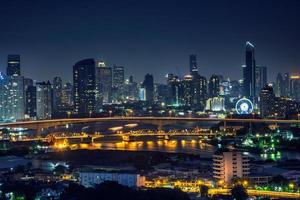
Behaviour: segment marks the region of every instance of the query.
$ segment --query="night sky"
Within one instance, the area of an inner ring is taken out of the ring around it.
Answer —
[[[197,54],[201,74],[208,76],[214,73],[235,79],[241,79],[241,66],[244,62],[244,45],[247,40],[251,41],[256,47],[256,60],[257,64],[268,66],[269,76],[272,81],[278,72],[300,73],[300,0],[294,0],[217,0],[162,0],[158,1],[154,0],[121,0],[117,1],[111,0],[104,1],[84,0],[2,0],[0,4],[0,70],[5,73],[7,54],[21,54],[21,68],[23,75],[39,80],[51,80],[55,76],[61,76],[65,80],[72,80],[72,67],[75,62],[85,58],[94,58],[104,60],[110,65],[117,64],[125,67],[127,76],[132,74],[136,80],[141,81],[146,73],[152,73],[156,82],[165,82],[165,74],[170,72],[182,75],[188,72],[188,56],[192,53]]]

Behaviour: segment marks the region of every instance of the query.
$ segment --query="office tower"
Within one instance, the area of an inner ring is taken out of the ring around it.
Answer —
[[[74,113],[78,115],[85,116],[90,116],[91,114],[95,112],[95,73],[96,63],[94,59],[85,59],[76,63],[73,67],[73,89],[74,109]]]
[[[62,106],[61,103],[62,105],[61,97],[62,99],[62,79],[59,77],[54,77],[53,82],[53,100],[52,98],[53,104],[52,111],[53,115],[59,115],[60,111],[61,112],[60,110]]]
[[[25,116],[25,101],[24,82],[24,77],[22,76],[9,76],[8,78],[9,80],[8,85],[9,93],[8,100],[9,106],[10,118],[14,119],[15,120],[23,120]]]
[[[283,96],[284,91],[283,78],[281,73],[278,73],[276,78],[276,82],[275,87],[276,87],[275,91],[276,97],[280,97]]]
[[[283,77],[283,89],[282,96],[286,97],[290,97],[290,77],[288,73],[285,73]]]
[[[256,72],[255,70],[256,78],[255,76],[256,84],[255,82],[256,87],[255,92],[256,90],[256,95],[254,96],[258,97],[262,88],[267,85],[267,67],[265,66],[256,66]]]
[[[205,108],[206,102],[208,96],[207,91],[207,80],[204,76],[200,76],[198,73],[194,73],[193,76],[193,85],[192,102],[192,107],[195,109],[202,110]]]
[[[68,108],[66,109],[70,111],[74,103],[73,100],[73,85],[69,82],[68,82],[63,86],[62,91],[62,97],[61,99],[63,107]]]
[[[4,121],[9,120],[10,115],[9,110],[9,104],[8,100],[9,94],[8,84],[9,80],[7,76],[4,74],[0,72],[0,121]]]
[[[275,101],[275,95],[272,86],[268,85],[266,85],[261,89],[260,96],[260,115],[263,117],[268,117],[272,115],[273,113],[273,108]]]
[[[146,101],[150,103],[153,103],[154,99],[154,84],[153,75],[149,74],[146,74],[144,80],[142,84],[142,88],[146,89],[145,90],[146,96]]]
[[[139,93],[138,84],[133,80],[133,76],[130,76],[129,79],[126,79],[124,85],[124,94],[125,100],[134,101],[139,99]]]
[[[96,84],[96,112],[100,112],[101,111],[103,102],[105,104],[113,102],[112,101],[112,71],[111,67],[107,67],[104,62],[105,61],[98,61],[97,64],[95,76]]]
[[[244,66],[243,67],[243,82],[244,92],[244,96],[249,98],[254,99],[256,93],[255,92],[256,87],[255,84],[255,72],[256,67],[254,53],[254,47],[250,42],[246,42],[246,47],[245,60],[246,62]]]
[[[183,91],[184,105],[187,106],[191,106],[193,102],[192,100],[194,90],[193,85],[193,76],[191,75],[186,75],[185,77],[184,75],[183,84]]]
[[[298,75],[291,75],[290,78],[290,97],[295,100],[298,101],[300,101],[300,76]]]
[[[220,81],[218,76],[216,75],[212,75],[209,80],[209,94],[210,98],[219,96],[220,90]]]
[[[168,92],[167,103],[171,105],[182,105],[184,104],[184,100],[183,96],[184,96],[183,84],[181,80],[176,76],[172,74],[168,74],[167,77]]]
[[[33,80],[30,78],[24,78],[24,90],[26,91],[29,86],[33,86]]]
[[[20,55],[8,55],[7,62],[7,76],[19,76],[21,75],[20,62]]]
[[[249,157],[242,153],[242,152],[231,151],[227,150],[229,151],[217,152],[213,157],[213,177],[218,180],[224,181],[226,183],[231,183],[234,179],[241,178],[246,178],[250,175]]]
[[[49,81],[47,82],[40,82],[36,83],[36,105],[37,119],[51,119],[52,113],[52,87],[50,82]]]
[[[112,72],[113,76],[112,86],[113,92],[113,100],[116,101],[120,101],[124,99],[123,97],[124,95],[124,67],[120,66],[118,66],[114,65],[113,68]]]
[[[154,100],[155,102],[164,103],[166,102],[168,94],[168,86],[165,84],[154,84]]]
[[[192,74],[198,72],[197,60],[197,56],[194,54],[193,54],[189,56],[189,62],[190,74]]]
[[[26,106],[25,112],[27,116],[27,117],[31,118],[35,118],[36,116],[36,87],[32,85],[29,85],[26,90],[25,93],[25,108]]]

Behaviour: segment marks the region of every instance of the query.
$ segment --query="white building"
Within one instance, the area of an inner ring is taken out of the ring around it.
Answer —
[[[245,155],[245,154],[241,152],[231,151],[225,151],[220,153],[216,153],[213,157],[213,177],[218,180],[221,180],[227,183],[229,183],[235,178],[244,178],[248,177],[250,172],[249,161],[249,157]]]
[[[225,111],[225,99],[222,97],[212,97],[214,98],[209,98],[206,102],[206,110],[211,111],[218,112]]]
[[[145,178],[144,176],[140,176],[140,174],[115,172],[97,171],[90,171],[88,172],[78,172],[79,183],[84,186],[87,187],[92,187],[105,181],[113,181],[117,182],[122,185],[130,187],[141,187],[145,185]]]

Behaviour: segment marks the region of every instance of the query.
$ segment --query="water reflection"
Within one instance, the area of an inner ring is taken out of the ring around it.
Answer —
[[[97,141],[92,144],[86,145],[88,144],[80,144],[76,145],[76,148],[84,149],[89,148],[99,149],[106,150],[118,150],[141,151],[156,151],[169,152],[184,153],[188,153],[200,155],[204,157],[211,157],[215,150],[213,146],[204,143],[200,140],[173,139],[171,140],[150,140],[128,141]]]

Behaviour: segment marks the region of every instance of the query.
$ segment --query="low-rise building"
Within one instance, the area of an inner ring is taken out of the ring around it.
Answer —
[[[109,172],[111,171],[104,171],[92,170],[90,171],[80,171],[78,172],[78,176],[79,184],[80,184],[86,187],[92,187],[103,182],[108,181],[113,181],[117,182],[122,185],[130,187],[141,187],[145,185],[145,177],[140,175],[140,174],[129,172],[123,172],[115,171]]]

